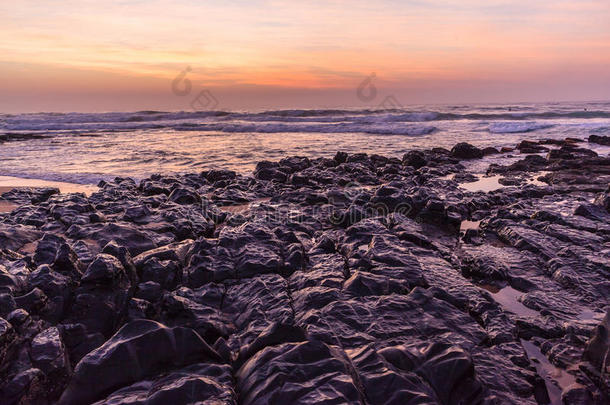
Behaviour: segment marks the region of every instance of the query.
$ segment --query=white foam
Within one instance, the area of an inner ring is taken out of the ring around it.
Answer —
[[[458,142],[468,142],[479,147],[513,147],[523,140],[578,138],[585,140],[592,134],[606,135],[610,130],[610,103],[595,105],[562,104],[495,106],[463,106],[458,108],[437,106],[414,106],[410,109],[382,110],[372,108],[342,109],[260,111],[194,111],[166,112],[148,111],[113,113],[74,113],[0,114],[0,143],[6,138],[0,147],[0,174],[79,183],[94,184],[102,178],[111,178],[115,176],[146,177],[155,172],[170,173],[198,171],[204,168],[221,167],[248,173],[259,160],[278,160],[285,156],[298,154],[316,157],[332,157],[336,151],[376,153],[399,158],[408,150],[441,147],[449,149]],[[499,154],[467,165],[480,164],[474,172],[483,172],[489,160],[499,164],[510,164],[518,155]],[[610,155],[610,146],[587,144],[601,155]],[[42,136],[2,136],[4,131]]]
[[[362,133],[388,135],[402,135],[415,136],[428,134],[436,130],[435,126],[419,125],[409,125],[392,123],[380,124],[356,124],[352,123],[310,124],[265,123],[247,124],[249,123],[230,123],[216,124],[190,124],[176,127],[176,129],[184,130],[213,131],[235,133]]]
[[[542,129],[550,128],[554,126],[554,124],[547,123],[531,122],[494,122],[489,125],[489,131],[492,133],[519,133],[530,132]]]

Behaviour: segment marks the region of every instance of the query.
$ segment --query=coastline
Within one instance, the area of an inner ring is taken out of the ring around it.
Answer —
[[[76,193],[81,192],[88,195],[97,190],[97,186],[91,185],[83,185],[79,184],[55,181],[51,181],[39,179],[32,179],[9,176],[0,176],[0,213],[10,212],[14,209],[19,207],[19,204],[13,203],[2,198],[2,195],[17,189],[23,189],[32,188],[36,189],[41,188],[57,188],[60,193]]]
[[[460,143],[449,149],[410,150],[401,159],[371,154],[337,152],[333,158],[288,157],[277,161],[260,161],[250,176],[225,169],[178,175],[153,175],[138,183],[126,177],[102,183],[94,195],[61,193],[42,189],[19,189],[3,196],[13,204],[27,203],[22,209],[0,215],[2,223],[0,263],[9,275],[2,282],[0,324],[6,330],[2,363],[7,365],[9,399],[34,398],[42,392],[63,404],[119,401],[134,396],[146,382],[183,396],[191,389],[175,382],[210,379],[215,389],[201,396],[238,401],[235,392],[258,392],[265,386],[282,403],[296,393],[283,387],[265,385],[283,375],[300,395],[332,395],[336,403],[364,397],[377,404],[373,393],[395,392],[403,403],[414,393],[432,403],[438,395],[458,395],[457,402],[560,403],[563,398],[585,394],[600,399],[610,387],[604,333],[610,326],[606,247],[610,241],[610,157],[597,155],[585,140],[524,141],[505,151]],[[491,163],[479,177],[465,170],[488,155],[514,156],[506,165]],[[25,351],[37,371],[26,388],[16,389],[27,376],[16,356]],[[116,373],[116,364],[135,364],[142,365],[128,373]],[[467,373],[450,371],[437,378],[439,358],[445,370],[471,370]],[[402,359],[423,372],[415,375]],[[315,367],[304,360],[318,358]]]
[[[97,186],[93,185],[87,185],[72,183],[39,179],[34,179],[0,175],[0,194],[10,191],[16,188],[58,188],[61,193],[70,193],[81,192],[89,195],[97,189]]]
[[[250,174],[260,160],[276,161],[286,156],[301,155],[313,159],[321,157],[330,158],[337,149],[349,153],[365,153],[400,158],[410,149],[452,148],[456,143],[467,142],[479,147],[513,147],[523,140],[562,140],[567,136],[585,139],[590,136],[607,134],[610,127],[610,104],[564,103],[541,103],[533,105],[483,105],[407,106],[403,109],[393,110],[358,108],[354,110],[302,109],[258,111],[218,111],[147,112],[42,114],[35,118],[26,114],[7,117],[4,131],[33,134],[41,137],[34,139],[10,139],[2,143],[0,173],[28,177],[95,185],[100,179],[111,180],[118,176],[141,180],[156,172],[164,174],[196,172],[206,169],[228,169],[243,174]],[[600,154],[609,154],[610,146],[596,145],[595,150]]]

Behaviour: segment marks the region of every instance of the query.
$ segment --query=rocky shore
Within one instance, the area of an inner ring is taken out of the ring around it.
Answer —
[[[375,155],[337,153],[334,158],[289,157],[277,162],[260,162],[250,177],[219,169],[178,176],[154,175],[138,183],[126,177],[100,183],[94,194],[60,194],[56,188],[18,189],[2,194],[2,200],[18,207],[0,217],[0,404],[268,404],[508,404],[607,404],[610,397],[610,208],[610,160],[589,149],[590,143],[607,144],[607,136],[587,140],[523,141],[513,149],[478,148],[467,144],[406,153],[402,160]],[[489,164],[486,178],[468,172],[467,165],[491,155],[513,156],[512,164]]]

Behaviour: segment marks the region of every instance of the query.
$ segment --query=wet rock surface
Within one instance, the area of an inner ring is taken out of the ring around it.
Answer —
[[[184,404],[199,403],[284,404],[291,403],[424,404],[607,404],[610,391],[610,159],[587,148],[591,145],[607,142],[592,136],[588,141],[523,141],[513,149],[477,148],[469,144],[407,152],[402,160],[375,155],[337,153],[333,158],[288,157],[278,162],[260,162],[249,177],[225,170],[170,176],[154,175],[138,183],[125,177],[106,182],[93,195],[61,194],[55,189],[14,190],[1,196],[19,207],[0,216],[0,404]],[[513,158],[487,165],[487,177],[468,171],[469,166],[508,155]]]

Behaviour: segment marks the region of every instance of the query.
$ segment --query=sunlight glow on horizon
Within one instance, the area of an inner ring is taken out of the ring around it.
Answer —
[[[210,88],[230,92],[241,88],[286,89],[349,90],[371,72],[375,72],[387,89],[408,89],[415,102],[420,97],[426,100],[457,99],[466,88],[471,99],[520,97],[518,93],[510,95],[484,90],[513,83],[522,91],[523,99],[563,97],[596,97],[610,92],[610,3],[604,0],[478,1],[473,0],[455,1],[384,0],[373,3],[359,0],[310,1],[305,4],[277,0],[197,2],[193,0],[168,1],[112,0],[104,3],[74,0],[47,2],[26,0],[0,5],[4,35],[0,39],[0,69],[3,93],[0,97],[0,109],[11,109],[11,98],[33,95],[73,94],[75,109],[87,94],[93,103],[96,92],[123,94],[149,92],[159,98],[171,97],[163,87],[188,65],[192,67],[191,81]],[[547,92],[542,90],[552,86],[551,78],[555,79],[557,88]],[[431,93],[427,91],[443,84],[447,88]],[[258,99],[254,94],[250,104],[255,105]]]

